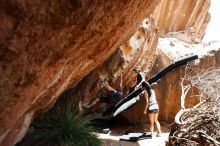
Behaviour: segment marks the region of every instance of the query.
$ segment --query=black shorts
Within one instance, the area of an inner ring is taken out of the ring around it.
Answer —
[[[148,113],[158,113],[160,111],[158,109],[154,109],[152,110],[148,110]]]

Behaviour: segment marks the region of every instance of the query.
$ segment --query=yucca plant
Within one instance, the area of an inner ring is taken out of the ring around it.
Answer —
[[[24,146],[28,145],[37,146],[97,146],[102,145],[100,141],[97,137],[92,131],[93,130],[89,125],[89,121],[84,118],[78,114],[77,113],[74,107],[69,103],[64,106],[60,107],[60,106],[55,107],[53,110],[47,113],[42,117],[36,121],[33,122],[32,127],[33,130],[30,130],[26,137],[23,140],[19,145]]]

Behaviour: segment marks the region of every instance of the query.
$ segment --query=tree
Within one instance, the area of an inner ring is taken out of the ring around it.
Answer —
[[[220,86],[220,68],[212,68],[204,70],[198,69],[193,68],[188,64],[185,69],[185,74],[182,80],[181,85],[182,92],[181,99],[181,107],[180,111],[176,114],[175,120],[171,127],[171,132],[169,138],[169,145],[196,146],[201,145],[205,146],[216,145],[220,146]],[[198,96],[200,100],[199,104],[190,109],[186,109],[184,104],[188,91],[193,87],[199,89],[199,95]]]

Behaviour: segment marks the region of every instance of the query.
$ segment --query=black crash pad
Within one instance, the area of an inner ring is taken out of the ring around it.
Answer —
[[[151,139],[151,135],[150,134],[142,133],[130,133],[123,135],[120,139],[120,140],[125,141],[136,142],[140,140],[147,139]]]
[[[146,89],[142,87],[144,86],[142,86],[140,87],[131,93],[126,97],[121,100],[117,103],[113,105],[104,112],[103,111],[103,116],[107,116],[106,115],[114,117],[121,113],[123,111],[127,109],[131,106],[135,104],[138,100],[139,102],[139,98],[136,97],[144,90]],[[192,54],[191,55],[185,56],[180,59],[175,61],[171,64],[165,68],[160,71],[148,80],[147,81],[150,85],[162,78],[165,75],[169,72],[178,67],[182,65],[187,64],[187,62],[197,59],[198,59],[198,55]],[[133,99],[136,98],[137,98],[137,100]]]

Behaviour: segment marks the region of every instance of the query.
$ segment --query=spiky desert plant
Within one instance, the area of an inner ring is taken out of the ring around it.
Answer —
[[[53,111],[51,111],[45,114],[39,119],[32,124],[32,129],[29,133],[19,145],[24,146],[28,144],[28,145],[37,146],[97,146],[101,145],[101,144],[100,140],[96,137],[98,136],[92,132],[93,130],[89,125],[89,121],[85,118],[78,114],[77,113],[75,109],[71,104],[72,103],[67,103],[66,105],[62,106],[58,106],[53,109]]]

